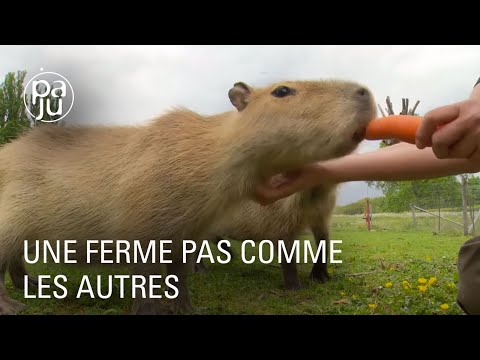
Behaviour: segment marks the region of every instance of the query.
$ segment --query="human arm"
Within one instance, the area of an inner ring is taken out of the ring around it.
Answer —
[[[473,159],[438,159],[431,148],[419,149],[414,145],[402,143],[372,152],[359,154],[353,154],[340,158],[312,164],[305,167],[295,172],[291,172],[278,177],[273,182],[258,185],[255,196],[256,201],[265,205],[290,195],[298,191],[324,184],[333,184],[351,181],[401,181],[432,178],[480,171],[480,162]]]
[[[469,159],[438,159],[430,148],[419,150],[416,146],[404,143],[400,143],[392,146],[369,153],[355,154],[317,164],[318,170],[318,174],[312,174],[312,182],[315,186],[315,180],[321,181],[318,177],[319,173],[325,175],[329,182],[338,183],[350,181],[402,181],[433,178],[471,172],[480,171],[480,162],[473,161]]]

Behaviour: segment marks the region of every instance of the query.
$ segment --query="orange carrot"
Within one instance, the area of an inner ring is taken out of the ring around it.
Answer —
[[[407,115],[391,115],[389,116],[375,119],[371,121],[367,127],[365,139],[370,140],[396,139],[408,143],[415,144],[415,138],[417,130],[423,118],[419,116]]]

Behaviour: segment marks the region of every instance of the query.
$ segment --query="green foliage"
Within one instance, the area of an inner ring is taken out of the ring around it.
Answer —
[[[469,204],[476,204],[480,203],[480,177],[473,176],[469,176],[467,184],[468,184],[468,200]]]
[[[336,206],[335,211],[334,209],[334,214],[351,215],[363,214],[364,210],[365,203],[365,199],[362,199],[355,202],[342,206]]]
[[[6,143],[16,138],[24,131],[34,126],[43,125],[59,125],[58,121],[50,124],[33,120],[26,110],[23,96],[24,90],[24,83],[26,76],[26,71],[19,71],[16,73],[10,72],[5,77],[4,81],[0,85],[0,144]],[[27,94],[27,98],[26,102],[30,112],[36,117],[40,112],[40,107],[39,102],[33,105],[31,94]],[[50,107],[53,112],[57,112],[59,105],[59,101],[50,94],[48,97],[51,103]],[[60,115],[49,116],[44,109],[44,115],[43,119],[49,121],[58,119]],[[44,89],[38,88],[39,93]]]
[[[365,198],[352,203],[347,205],[341,206],[337,206],[334,211],[335,214],[348,215],[355,215],[364,214],[366,203]],[[384,212],[385,197],[378,197],[376,198],[371,198],[370,201],[371,206],[374,212]]]
[[[16,73],[8,73],[5,77],[4,82],[0,84],[0,144],[7,142],[18,136],[22,131],[30,127],[30,121],[27,115],[23,100],[23,93],[24,89],[23,84],[26,75],[26,71],[19,71]]]
[[[375,182],[370,184],[381,190],[385,196],[383,207],[384,212],[399,212],[408,211],[410,204],[419,204],[431,208],[437,208],[456,207],[461,204],[461,185],[455,176],[450,176],[425,180],[408,181],[398,182]]]

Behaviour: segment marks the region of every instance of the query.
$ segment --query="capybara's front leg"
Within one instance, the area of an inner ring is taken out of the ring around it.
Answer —
[[[172,313],[168,303],[164,297],[158,298],[150,298],[148,293],[144,293],[140,290],[136,289],[131,293],[134,299],[131,311],[131,315],[167,315]],[[157,265],[145,264],[137,264],[134,268],[132,274],[136,275],[140,275],[144,277],[146,281],[145,286],[148,290],[150,286],[150,275],[162,273],[162,267]]]
[[[329,235],[328,224],[317,224],[319,225],[312,226],[311,229],[316,241],[317,247],[320,245],[322,240],[325,240],[325,244],[319,255],[318,259],[321,259],[314,263],[310,274],[310,278],[315,281],[322,283],[324,283],[329,280],[330,277],[328,273],[327,263],[326,258],[327,260],[328,254],[327,250],[329,239]],[[323,252],[325,252],[325,261],[326,262],[322,261],[323,257]]]
[[[194,265],[194,272],[197,273],[206,273],[208,271],[208,267],[205,264],[202,258],[199,262],[195,262]]]
[[[282,252],[281,266],[284,284],[285,288],[288,290],[297,290],[301,288],[300,280],[298,274],[297,267],[295,262],[287,263],[284,255]],[[285,244],[288,251],[290,252],[292,247],[293,241],[286,241]]]
[[[38,287],[38,279],[35,277],[29,275],[25,267],[25,264],[21,255],[20,255],[15,258],[11,260],[8,267],[8,271],[10,275],[13,285],[18,289],[23,290],[25,286],[25,276],[28,276],[28,286]]]
[[[163,315],[175,313],[189,313],[193,312],[192,305],[191,307],[187,283],[187,277],[192,265],[191,263],[176,263],[174,259],[174,263],[166,265],[167,271],[166,276],[175,275],[178,279],[178,283],[170,279],[170,284],[174,284],[178,290],[178,296],[173,299],[169,299],[164,296],[161,298],[142,298],[140,293],[136,293],[131,312],[134,315]],[[142,273],[147,279],[147,286],[148,284],[148,274],[160,273],[159,269],[149,269],[143,268],[139,270],[138,267],[134,273]]]
[[[27,306],[20,302],[10,298],[7,294],[5,283],[5,277],[7,266],[8,265],[4,264],[0,268],[0,315],[14,315],[19,312],[25,309]]]
[[[168,315],[172,313],[172,312],[166,301],[162,299],[140,298],[135,298],[132,306],[131,313],[133,315]]]
[[[232,259],[234,258],[234,254],[230,247],[225,243],[221,243],[223,244],[219,246],[223,249],[223,250],[229,253]],[[218,246],[220,241],[226,238],[219,236],[217,236],[214,241],[217,246]]]
[[[189,292],[187,284],[187,280],[189,265],[181,262],[174,262],[167,265],[167,271],[168,275],[176,275],[178,278],[178,282],[175,284],[178,289],[178,296],[174,299],[169,301],[173,301],[174,309],[175,313],[192,313],[194,310],[191,304],[190,299]]]

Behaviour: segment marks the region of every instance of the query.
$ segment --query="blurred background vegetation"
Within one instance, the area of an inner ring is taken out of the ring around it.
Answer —
[[[36,121],[29,115],[25,106],[24,95],[24,85],[27,71],[9,72],[0,84],[0,144],[6,143],[19,136],[25,130],[38,125],[60,125],[60,122],[50,123],[45,123],[40,121]],[[32,101],[31,94],[27,94],[26,103],[31,113],[36,117],[39,113],[39,102],[33,106]],[[58,99],[51,96],[49,98],[52,104],[52,111],[55,112],[58,108]],[[56,119],[47,114],[43,119],[52,120]]]

